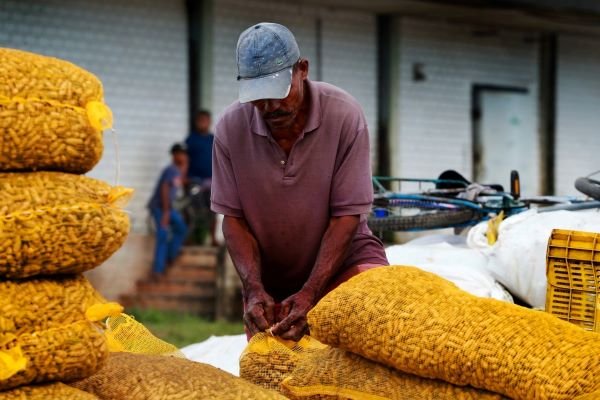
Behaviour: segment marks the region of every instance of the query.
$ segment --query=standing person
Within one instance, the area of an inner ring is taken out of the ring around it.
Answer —
[[[148,206],[156,225],[156,238],[155,253],[153,265],[153,278],[157,278],[164,274],[167,264],[171,263],[179,254],[187,233],[187,227],[180,213],[172,207],[178,190],[182,187],[182,183],[188,168],[188,156],[185,147],[180,144],[176,144],[171,147],[170,153],[172,158],[171,164],[165,168],[162,172]]]
[[[197,112],[194,122],[194,129],[189,135],[186,140],[186,144],[189,158],[189,165],[188,178],[190,182],[199,183],[203,191],[204,205],[209,215],[209,220],[211,243],[212,246],[217,246],[216,233],[216,219],[214,214],[210,209],[210,198],[212,174],[212,151],[214,136],[210,130],[212,123],[211,114],[209,110],[202,109]]]
[[[244,308],[244,321],[249,336],[272,327],[272,333],[286,339],[299,340],[307,331],[306,314],[324,294],[340,283],[369,268],[388,264],[382,242],[367,228],[366,215],[370,212],[373,198],[368,130],[364,114],[358,102],[346,92],[332,85],[308,80],[309,62],[301,56],[293,34],[284,26],[272,23],[261,23],[249,28],[240,35],[237,47],[239,99],[227,108],[216,125],[213,158],[212,210],[225,215],[223,229],[229,251],[243,284]]]

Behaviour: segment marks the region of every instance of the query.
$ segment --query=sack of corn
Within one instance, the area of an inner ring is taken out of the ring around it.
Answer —
[[[104,400],[173,400],[196,399],[236,400],[243,399],[263,400],[272,399],[286,399],[276,392],[267,390],[208,365],[179,358],[153,355],[145,355],[126,353],[111,353],[106,366],[93,376],[70,384],[79,389],[91,393]]]
[[[293,370],[300,359],[306,355],[325,348],[326,346],[306,335],[298,342],[289,341],[274,337],[266,333],[259,333],[253,336],[240,358],[240,377],[268,389],[280,390],[280,384]]]
[[[71,324],[40,331],[35,331],[18,335],[10,334],[0,334],[0,391],[34,383],[41,383],[57,381],[70,381],[85,378],[99,370],[108,355],[108,351],[105,339],[100,329],[93,323],[85,320]]]
[[[99,400],[96,396],[82,391],[59,382],[50,384],[26,386],[2,392],[0,392],[0,400]]]
[[[421,377],[436,378],[458,385],[467,385],[503,394],[515,400],[531,400],[540,399],[569,400],[581,395],[600,390],[600,334],[586,331],[545,313],[490,299],[478,298],[460,290],[453,284],[432,274],[410,267],[382,267],[365,272],[353,278],[325,296],[307,316],[312,335],[321,342],[353,352],[372,360]]]
[[[68,62],[54,58],[11,49],[0,48],[0,170],[6,171],[55,170],[74,173],[86,173],[100,160],[103,151],[102,130],[112,127],[112,115],[109,108],[103,102],[103,91],[101,82],[92,74]]]
[[[52,279],[32,279],[20,281],[0,281],[0,335],[7,334],[21,335],[25,333],[41,331],[60,327],[81,321],[86,319],[86,312],[91,307],[105,302],[101,295],[94,289],[86,278],[80,275],[74,276],[63,276]]]
[[[296,367],[282,383],[283,393],[294,399],[342,399],[359,400],[366,399],[381,400],[385,399],[394,400],[502,400],[502,396],[474,388],[456,386],[440,380],[435,380],[413,376],[373,362],[355,354],[339,349],[328,347],[305,355],[299,359]]]
[[[37,172],[35,173],[0,173],[0,257],[0,277],[9,278],[22,278],[38,275],[81,272],[98,266],[124,244],[129,229],[129,217],[121,208],[131,196],[132,190],[117,187],[113,187],[101,181],[77,175],[54,172]]]

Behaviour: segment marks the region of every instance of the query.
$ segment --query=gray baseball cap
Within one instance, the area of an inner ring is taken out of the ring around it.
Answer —
[[[292,67],[300,59],[300,52],[293,34],[288,28],[280,24],[264,22],[254,25],[242,32],[238,40],[236,52],[237,56],[239,91],[239,101],[243,103],[263,99],[282,99],[288,96],[291,87],[292,73]]]

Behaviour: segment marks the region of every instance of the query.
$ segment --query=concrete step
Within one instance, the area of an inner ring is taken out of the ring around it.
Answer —
[[[184,279],[188,280],[212,282],[216,281],[217,275],[216,270],[216,266],[208,267],[210,266],[205,266],[183,265],[178,263],[168,268],[166,274],[165,278],[170,279]]]
[[[151,309],[191,313],[211,318],[215,313],[218,249],[201,246],[183,246],[181,254],[168,269],[165,275],[156,280],[146,279],[141,280],[136,283],[136,293],[121,298],[121,304],[127,308]]]
[[[176,265],[179,266],[204,267],[210,267],[214,268],[217,264],[217,257],[218,259],[217,249],[209,247],[199,246],[184,246],[180,255],[176,260]]]

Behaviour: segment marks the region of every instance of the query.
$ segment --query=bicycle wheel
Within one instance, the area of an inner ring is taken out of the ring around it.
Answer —
[[[575,186],[577,190],[586,195],[596,200],[600,200],[600,181],[594,180],[589,178],[581,177],[575,181]]]
[[[438,229],[462,226],[476,222],[480,219],[481,215],[476,210],[468,208],[453,206],[446,203],[427,201],[401,201],[399,202],[392,200],[386,209],[389,215],[381,216],[371,216],[368,220],[368,225],[370,229],[376,232],[391,231],[408,231]]]

